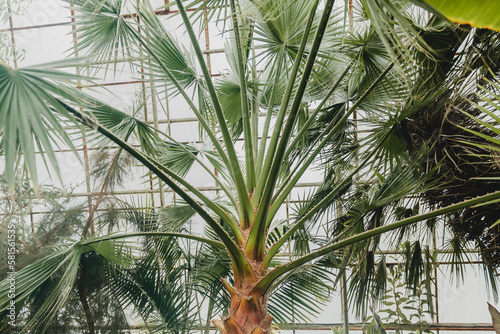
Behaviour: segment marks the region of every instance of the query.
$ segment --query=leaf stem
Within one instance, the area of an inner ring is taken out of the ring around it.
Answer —
[[[248,238],[247,247],[245,251],[248,257],[250,255],[258,261],[264,258],[266,242],[266,227],[267,216],[271,201],[273,192],[275,188],[286,147],[294,125],[296,116],[300,108],[301,101],[308,83],[319,49],[322,39],[327,28],[330,16],[335,0],[327,0],[324,10],[315,35],[313,44],[309,53],[305,67],[303,71],[301,79],[293,100],[284,129],[279,139],[279,143],[275,151],[268,151],[268,157],[272,154],[271,158],[272,164],[268,174],[264,168],[261,179],[266,179],[266,183],[262,184],[264,188],[256,216],[255,223]],[[314,17],[316,7],[318,3],[316,1],[311,11],[308,23],[309,29]],[[286,103],[280,107],[285,111],[288,103]],[[275,130],[282,125],[277,122]],[[295,60],[300,62],[300,57]]]
[[[247,186],[249,191],[252,192],[255,185],[255,165],[253,153],[253,143],[250,119],[247,82],[247,66],[245,66],[247,62],[247,57],[244,56],[243,52],[240,32],[235,0],[230,0],[230,4],[232,15],[233,27],[238,59],[237,63],[239,75],[242,119],[243,121],[244,142],[245,148],[246,170]],[[247,226],[242,227],[246,228]]]
[[[301,177],[324,147],[329,141],[333,137],[359,105],[377,85],[393,67],[395,63],[391,63],[377,78],[356,102],[349,109],[345,114],[321,141],[319,144],[310,146],[315,147],[314,151],[310,154],[305,162],[300,166],[299,164],[284,182],[282,187],[278,190],[277,194],[279,194],[277,199],[273,202],[267,218],[267,224],[269,224],[271,219],[273,218],[282,202],[283,202]]]
[[[240,224],[244,225],[253,220],[254,216],[254,212],[249,198],[249,194],[242,173],[229,130],[213,83],[211,75],[207,68],[205,60],[192,26],[183,4],[181,0],[175,0],[193,46],[199,63],[201,67],[207,87],[223,138],[229,159],[229,165],[227,166],[230,170],[237,190],[240,203],[239,212],[240,210]]]
[[[204,202],[215,209],[228,224],[232,230],[238,244],[242,244],[243,238],[241,232],[232,219],[228,214],[207,198],[194,187],[162,165],[138,151],[129,144],[120,139],[108,130],[89,118],[85,115],[60,101],[61,104],[83,124],[94,129],[114,142],[121,147],[154,173],[163,181],[202,217],[218,236],[224,244],[231,258],[235,275],[250,278],[255,276],[247,260],[235,242],[217,222],[201,207],[199,203],[192,198],[175,183],[170,177],[174,178],[178,182],[186,186],[201,199],[205,199]],[[228,216],[229,220],[224,219],[224,216]]]
[[[256,207],[261,201],[261,196],[267,183],[270,169],[274,160],[276,148],[277,147],[281,132],[281,128],[283,124],[294,87],[296,77],[298,76],[299,70],[307,43],[309,38],[309,33],[311,29],[314,19],[316,13],[316,9],[318,5],[318,0],[315,0],[304,31],[299,49],[297,52],[295,60],[284,95],[283,96],[271,139],[269,143],[269,147],[262,166],[261,171],[254,194],[253,203]]]
[[[381,226],[348,238],[336,243],[319,249],[309,254],[275,269],[268,274],[254,287],[253,292],[264,293],[267,291],[273,282],[284,274],[306,263],[316,259],[331,252],[381,234],[421,221],[457,211],[463,209],[488,201],[500,198],[500,191],[481,196],[455,204],[450,205],[440,209],[435,210],[419,215],[407,218],[385,226]]]
[[[206,243],[219,249],[225,250],[226,249],[223,243],[216,240],[205,238],[190,234],[186,234],[173,232],[138,232],[136,233],[132,233],[112,235],[102,236],[104,237],[93,238],[83,243],[85,245],[89,245],[106,241],[136,237],[144,236],[145,237],[151,236],[152,237],[178,237],[197,241]]]

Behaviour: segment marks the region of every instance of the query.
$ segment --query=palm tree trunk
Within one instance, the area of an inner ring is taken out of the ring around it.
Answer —
[[[214,325],[220,330],[222,334],[266,334],[270,333],[272,318],[267,310],[267,306],[268,298],[266,293],[262,292],[257,292],[253,289],[268,271],[263,269],[263,261],[248,260],[251,265],[253,274],[256,279],[251,280],[246,277],[239,277],[235,275],[234,280],[234,287],[222,278],[222,283],[230,295],[231,299],[228,315],[222,321],[218,320],[213,321]]]
[[[248,293],[251,289],[251,287],[243,287],[237,289],[225,284],[231,296],[231,304],[228,316],[221,321],[219,320],[213,320],[214,325],[220,330],[222,334],[265,334],[270,333],[272,318],[267,311],[267,296],[258,294],[250,295]]]
[[[86,318],[89,330],[89,334],[95,334],[94,321],[91,310],[88,303],[86,295],[86,288],[85,284],[87,273],[86,267],[83,265],[81,268],[81,273],[77,283],[77,287],[80,301],[82,305]]]

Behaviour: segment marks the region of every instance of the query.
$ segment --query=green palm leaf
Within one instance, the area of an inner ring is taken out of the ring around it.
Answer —
[[[56,63],[43,66],[30,67],[22,69],[13,69],[4,64],[0,63],[0,127],[1,149],[5,156],[5,178],[9,184],[13,185],[15,172],[22,156],[35,185],[38,186],[37,167],[35,152],[40,151],[47,167],[49,163],[59,173],[57,161],[54,151],[54,147],[58,147],[60,142],[75,151],[70,135],[63,128],[64,123],[73,119],[55,97],[74,97],[74,91],[60,82],[71,82],[79,78],[74,75],[55,70]],[[63,62],[61,65],[68,65]]]
[[[412,2],[434,13],[441,15],[441,13],[453,22],[457,22],[464,25],[469,24],[475,27],[485,28],[500,31],[500,22],[498,19],[498,15],[500,11],[500,6],[496,1],[473,2],[462,0],[457,1],[439,0],[412,0]]]
[[[132,270],[117,270],[109,276],[113,283],[112,290],[115,297],[120,299],[124,305],[133,305],[137,313],[142,317],[144,322],[154,333],[158,332],[162,333],[166,331],[174,333],[184,330],[194,321],[193,315],[194,301],[182,282],[185,278],[186,268],[178,265],[182,255],[182,251],[173,238],[163,238],[151,237],[146,239],[145,244],[148,253]]]
[[[273,292],[269,300],[269,311],[282,329],[286,329],[287,326],[298,322],[311,322],[313,317],[318,315],[331,299],[331,294],[333,293],[331,273],[323,268],[313,265],[307,265],[291,273],[285,277],[283,279]]]
[[[296,57],[304,32],[309,14],[314,6],[314,1],[306,1],[286,0],[278,2],[270,0],[256,2],[257,12],[253,15],[255,22],[255,35],[254,40],[262,44],[259,56],[270,57],[275,57],[281,53],[286,54],[289,61],[293,61]],[[320,54],[323,55],[326,51],[334,46],[339,46],[341,42],[340,34],[342,30],[340,23],[342,20],[341,11],[336,11],[331,16],[330,22],[321,46],[322,50]],[[312,44],[318,23],[321,15],[317,15],[308,36],[308,41],[306,55]]]
[[[140,6],[139,13],[145,28],[143,33],[151,52],[153,52],[154,57],[148,53],[148,61],[145,65],[146,70],[150,72],[154,81],[164,85],[166,80],[168,87],[168,92],[175,95],[178,92],[171,79],[163,70],[162,65],[168,68],[181,86],[185,89],[197,83],[198,76],[190,58],[186,56],[188,54],[187,50],[183,49],[161,22],[150,6]]]
[[[133,54],[134,45],[132,43],[133,40],[129,30],[132,26],[132,22],[127,20],[122,14],[122,10],[124,5],[124,0],[63,0],[75,6],[73,8],[77,14],[74,17],[78,25],[74,33],[78,34],[77,47],[76,52],[80,53],[84,52],[91,60],[109,65],[110,62],[117,63],[119,56],[131,58]]]
[[[81,252],[82,247],[80,243],[77,243],[64,247],[60,250],[27,266],[16,274],[16,304],[20,306],[30,295],[57,271],[62,270],[64,273],[55,288],[41,307],[28,323],[27,328],[33,327],[39,322],[45,323],[55,315],[54,311],[57,311],[65,302],[69,298],[69,294],[76,280]],[[7,297],[9,292],[9,281],[3,280],[0,284],[0,299],[2,303],[0,306],[0,312],[4,312],[11,299]]]
[[[130,266],[131,262],[131,254],[129,248],[124,246],[123,241],[110,240],[106,240],[96,243],[85,245],[81,242],[77,242],[59,247],[60,249],[45,257],[34,262],[17,272],[15,277],[16,287],[16,295],[15,300],[18,307],[34,296],[35,291],[48,281],[56,276],[56,273],[61,273],[56,283],[46,299],[36,312],[30,319],[25,329],[33,328],[43,326],[49,323],[70,297],[71,292],[75,285],[79,270],[82,255],[88,252],[93,251],[107,259],[111,263],[122,266]],[[10,286],[10,282],[6,279],[0,282],[0,312],[5,312],[12,298],[8,298]]]

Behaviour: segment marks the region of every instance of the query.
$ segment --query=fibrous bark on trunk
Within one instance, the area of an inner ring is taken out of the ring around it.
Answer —
[[[272,318],[267,311],[267,296],[258,293],[254,294],[248,292],[251,287],[245,286],[241,288],[235,288],[229,285],[227,282],[223,281],[224,285],[229,292],[231,297],[231,303],[227,317],[222,320],[214,320],[213,323],[223,334],[265,334],[270,333]]]
[[[234,280],[234,287],[222,278],[222,282],[231,297],[231,303],[226,317],[221,320],[212,320],[213,324],[219,329],[222,334],[266,334],[270,333],[272,318],[268,311],[267,303],[268,299],[267,294],[262,291],[253,289],[268,272],[263,269],[263,261],[251,258],[247,255],[245,255],[251,269],[251,275],[237,274],[235,271]],[[249,231],[241,230],[246,242],[248,239]],[[244,248],[242,247],[242,253],[244,253]]]

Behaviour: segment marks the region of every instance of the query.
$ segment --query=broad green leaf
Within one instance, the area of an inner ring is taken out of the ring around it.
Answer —
[[[287,60],[293,62],[299,49],[309,15],[313,7],[314,1],[306,1],[284,0],[277,1],[273,0],[265,0],[255,2],[256,9],[252,16],[255,21],[255,40],[265,48],[259,53],[271,59],[282,53],[287,55]],[[331,16],[328,29],[326,29],[324,39],[321,45],[322,51],[340,45],[342,28],[340,23],[343,18],[341,11],[337,10]],[[318,12],[313,23],[311,30],[308,35],[308,39],[306,49],[306,54],[308,53],[313,41],[321,14],[322,13]]]
[[[221,79],[217,80],[216,85],[219,98],[222,107],[227,120],[228,126],[232,136],[235,140],[241,136],[243,129],[242,123],[241,102],[241,95],[238,74],[231,72],[231,73],[223,75]]]
[[[195,157],[199,154],[199,151],[195,149],[188,145],[182,144],[170,143],[166,142],[161,145],[161,148],[159,154],[159,161],[165,166],[169,168],[181,176],[185,176],[189,171],[195,161]]]
[[[188,221],[194,216],[196,212],[188,205],[173,205],[160,209],[158,219],[160,225],[161,230],[166,231],[178,231],[185,226]]]
[[[274,290],[269,299],[269,311],[277,323],[279,323],[281,328],[286,330],[286,325],[296,322],[311,322],[312,318],[318,315],[331,299],[333,291],[332,285],[333,285],[331,273],[327,269],[314,265],[308,265],[297,270],[284,277],[279,287]],[[293,308],[293,316],[288,312]]]
[[[474,1],[466,0],[424,0],[411,0],[416,4],[421,6],[429,10],[440,13],[447,17],[450,21],[466,25],[468,24],[474,27],[483,28],[500,31],[500,2],[493,0]]]

